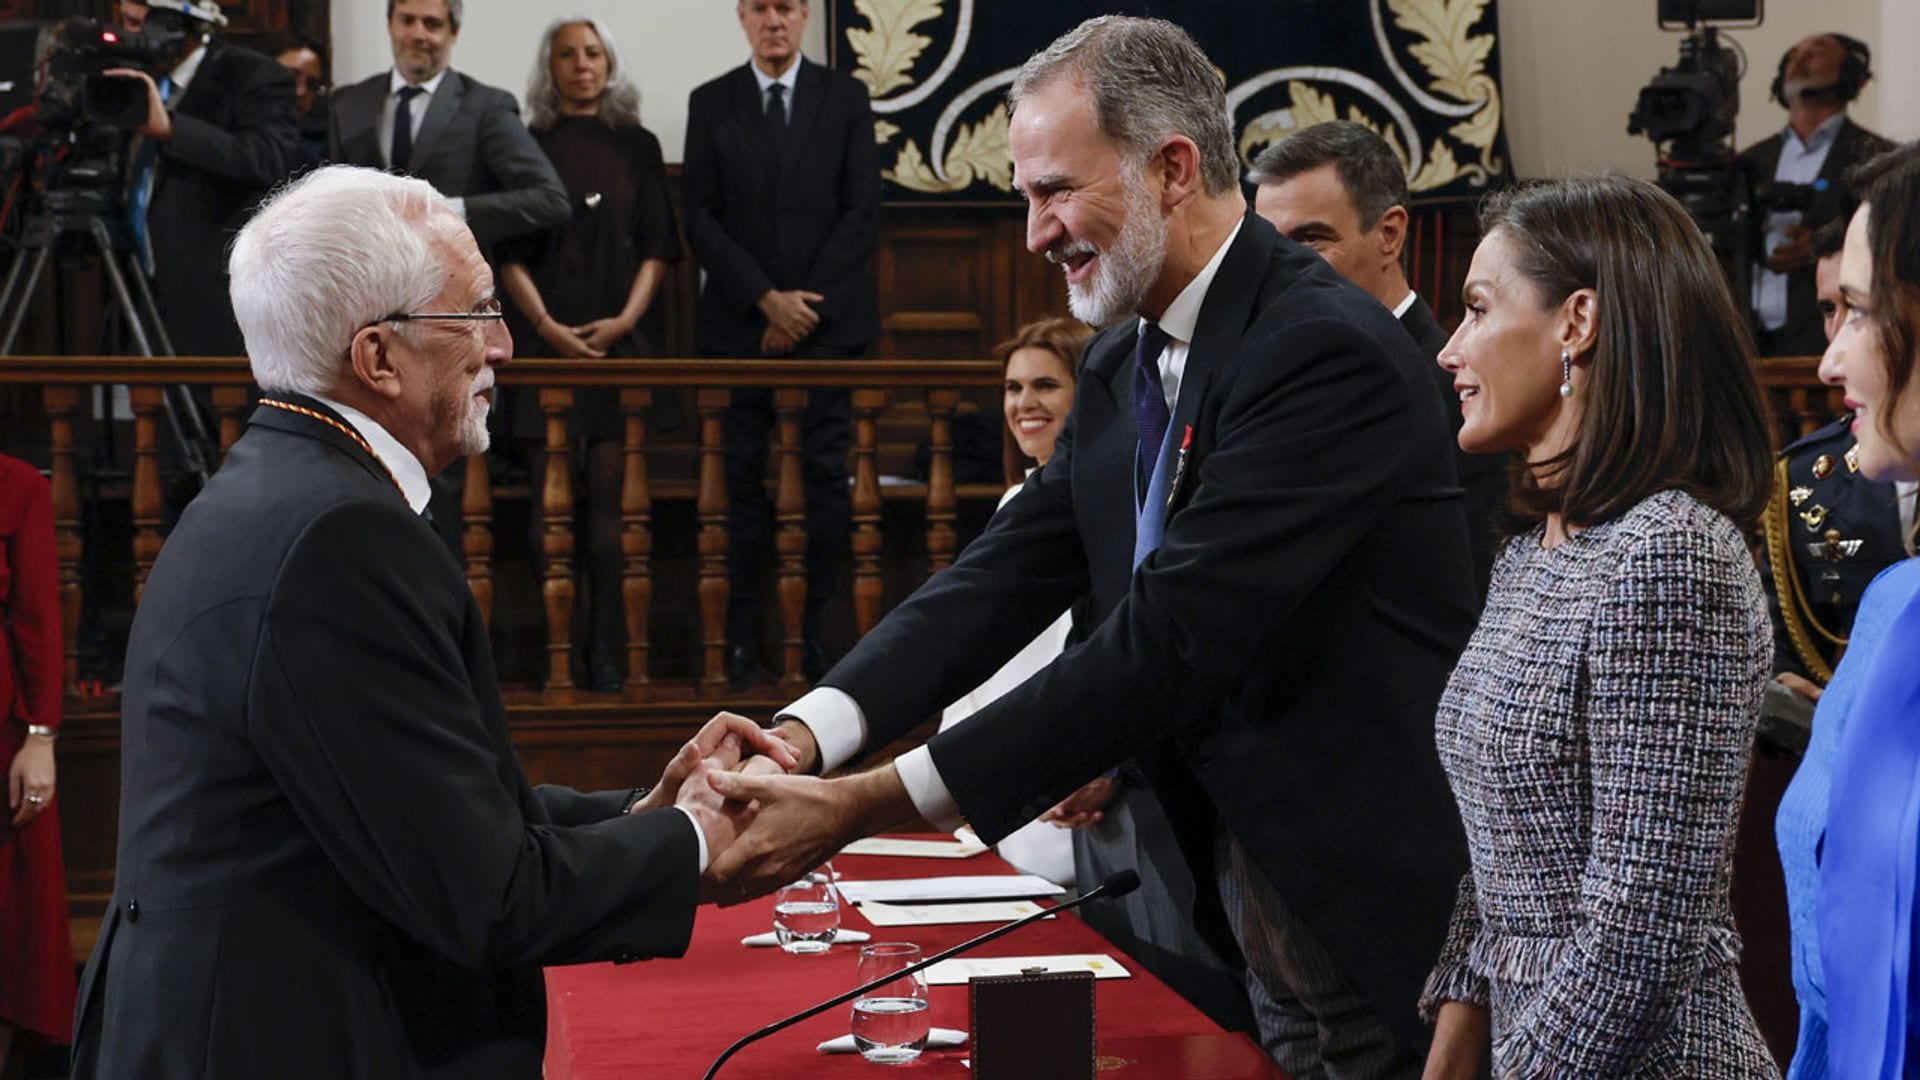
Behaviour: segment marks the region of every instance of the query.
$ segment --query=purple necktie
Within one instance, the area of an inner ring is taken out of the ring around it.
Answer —
[[[1170,422],[1170,413],[1159,368],[1159,356],[1171,338],[1156,322],[1146,321],[1138,334],[1134,355],[1134,403],[1138,443],[1136,457],[1137,492],[1144,493],[1147,489]]]

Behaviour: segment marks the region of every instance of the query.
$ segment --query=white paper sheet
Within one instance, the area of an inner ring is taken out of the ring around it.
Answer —
[[[944,841],[917,839],[875,837],[856,841],[841,850],[840,854],[919,857],[953,859],[967,858],[988,851],[987,845],[976,843],[969,844],[962,840]]]
[[[1042,910],[1040,905],[1027,901],[1005,901],[920,905],[891,904],[870,900],[856,908],[873,926],[882,927],[1010,922]]]
[[[1060,895],[1065,891],[1059,886],[1036,875],[963,875],[912,879],[886,880],[842,880],[837,885],[845,901],[856,903],[872,900],[887,902],[914,902],[948,900],[1005,899]]]
[[[1067,972],[1092,971],[1096,979],[1130,978],[1130,972],[1107,954],[1080,954],[1056,956],[971,958],[960,957],[940,962],[927,969],[925,975],[930,985],[965,985],[974,977],[1017,975],[1028,968],[1043,968],[1049,972]]]

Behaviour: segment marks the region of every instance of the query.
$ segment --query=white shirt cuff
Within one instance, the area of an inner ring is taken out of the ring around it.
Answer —
[[[844,691],[829,687],[818,687],[775,714],[775,722],[789,717],[804,723],[812,733],[817,747],[822,774],[838,768],[857,754],[866,743],[867,727],[863,712],[857,702]]]
[[[927,747],[921,746],[899,756],[893,763],[905,789],[918,812],[938,829],[950,832],[964,823],[953,797],[940,775]]]
[[[692,826],[698,844],[698,873],[703,874],[709,865],[709,854],[707,842],[702,828],[691,812],[682,807],[675,806],[674,809],[684,814]]]

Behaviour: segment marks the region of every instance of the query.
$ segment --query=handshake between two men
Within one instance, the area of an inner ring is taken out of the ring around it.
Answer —
[[[774,891],[822,863],[849,842],[911,820],[917,812],[892,763],[831,781],[811,775],[819,766],[818,746],[806,725],[788,719],[770,731],[737,714],[721,712],[708,722],[668,763],[657,786],[632,808],[636,811],[674,806],[688,814],[704,834],[709,859],[701,885],[701,901],[735,905]]]

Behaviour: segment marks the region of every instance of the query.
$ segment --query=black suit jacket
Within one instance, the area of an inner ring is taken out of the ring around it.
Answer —
[[[1811,231],[1840,216],[1847,198],[1846,173],[1854,166],[1894,146],[1892,142],[1854,123],[1850,118],[1843,120],[1818,175],[1828,186],[1814,194],[1812,205],[1803,213],[1802,224]],[[1814,267],[1810,264],[1788,273],[1787,323],[1773,337],[1767,355],[1819,355],[1825,352],[1826,340],[1817,304]],[[1752,146],[1740,154],[1756,191],[1764,195],[1775,174],[1786,134],[1782,130]],[[1755,263],[1765,262],[1764,233],[1766,209],[1760,206],[1755,213]],[[1750,297],[1736,298],[1745,306],[1750,306]]]
[[[1450,338],[1426,302],[1416,294],[1410,307],[1400,316],[1400,323],[1428,358],[1441,392],[1453,435],[1457,470],[1466,495],[1466,509],[1474,570],[1480,598],[1484,600],[1489,583],[1492,563],[1501,542],[1502,532],[1499,522],[1509,487],[1508,454],[1471,454],[1459,448],[1457,438],[1464,420],[1452,373],[1438,366],[1437,358]]]
[[[866,86],[847,74],[801,60],[788,131],[781,141],[771,137],[754,74],[744,65],[695,89],[690,96],[683,176],[686,234],[706,278],[697,307],[696,334],[700,349],[721,355],[758,356],[766,321],[755,304],[770,289],[806,289],[826,297],[814,307],[822,321],[805,344],[848,350],[864,349],[879,333],[878,309],[869,265],[880,216],[880,167]]]
[[[131,635],[123,685],[123,774],[115,895],[83,982],[74,1076],[539,1077],[546,1015],[540,965],[680,954],[689,939],[697,894],[697,839],[689,819],[673,809],[622,816],[625,795],[530,786],[513,752],[481,615],[454,560],[375,460],[342,434],[314,420],[262,405],[218,473],[185,512],[153,569]]]
[[[155,261],[156,299],[175,352],[190,356],[235,356],[245,351],[230,305],[226,248],[265,194],[292,172],[297,134],[297,116],[291,74],[274,60],[250,50],[211,41],[191,82],[172,109],[173,136],[157,146],[148,215],[149,235]]]
[[[1444,412],[1421,354],[1385,307],[1259,218],[1249,215],[1206,294],[1170,431],[1191,440],[1159,549],[1133,572],[1132,321],[1104,332],[1088,348],[1075,405],[1054,453],[959,558],[885,618],[823,682],[849,693],[866,712],[869,748],[883,746],[987,675],[1085,591],[1098,624],[1054,664],[929,745],[941,775],[981,837],[996,841],[1101,771],[1139,753],[1202,881],[1209,881],[1213,820],[1229,828],[1347,974],[1409,1046],[1425,1044],[1415,1002],[1444,936],[1465,856],[1462,829],[1433,744],[1436,701],[1476,618],[1467,535]]]
[[[413,140],[410,160],[393,167],[431,183],[443,195],[464,199],[467,221],[483,251],[504,238],[562,225],[571,217],[568,196],[552,165],[527,130],[512,95],[448,69]],[[379,121],[388,96],[391,71],[384,72],[333,93],[330,104],[330,155],[333,162],[378,168],[388,168],[387,149],[380,144]]]

